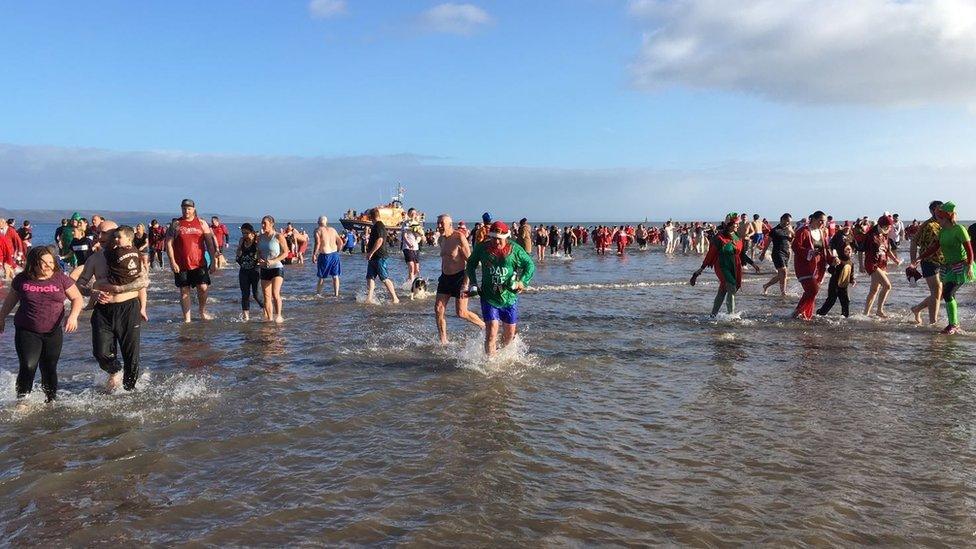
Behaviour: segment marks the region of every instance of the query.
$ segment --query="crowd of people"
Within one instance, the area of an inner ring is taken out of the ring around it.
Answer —
[[[795,222],[790,214],[783,214],[775,227],[758,215],[730,213],[718,224],[704,222],[625,225],[540,225],[534,228],[524,218],[509,225],[485,213],[472,229],[445,214],[438,216],[435,229],[424,228],[421,213],[409,208],[398,226],[386,227],[376,209],[367,212],[368,225],[338,231],[322,216],[311,236],[289,223],[279,230],[272,215],[263,216],[257,229],[250,223],[241,224],[234,258],[239,270],[241,320],[250,320],[251,299],[262,309],[265,321],[284,322],[282,291],[286,264],[303,263],[310,245],[317,276],[316,295],[322,298],[326,283],[331,281],[331,297],[339,298],[343,254],[365,254],[366,301],[374,304],[377,279],[393,304],[399,303],[398,291],[390,276],[388,262],[392,250],[401,250],[411,293],[427,288],[420,274],[420,249],[425,245],[438,249],[440,269],[433,312],[441,344],[448,343],[446,309],[453,298],[457,316],[484,331],[484,351],[489,356],[512,341],[517,331],[519,296],[532,280],[537,263],[555,255],[568,259],[581,246],[592,245],[597,256],[657,246],[666,254],[699,254],[704,259],[689,281],[693,286],[707,267],[713,269],[719,282],[711,313],[735,314],[735,298],[742,285],[744,265],[761,272],[759,264],[771,257],[775,273],[763,286],[763,294],[776,285],[785,297],[790,263],[803,292],[792,314],[800,320],[828,314],[839,300],[843,316],[849,316],[850,293],[859,272],[871,277],[863,313],[883,317],[891,286],[889,269],[902,263],[899,253],[902,242],[910,241],[910,264],[905,273],[913,281],[924,279],[930,292],[911,310],[918,324],[926,311],[930,325],[938,321],[940,302],[944,302],[949,322],[943,332],[950,335],[960,330],[956,293],[962,285],[973,280],[973,231],[958,224],[954,203],[935,201],[929,205],[931,218],[905,226],[896,215],[883,214],[875,221],[865,218],[839,223],[820,210]],[[91,316],[93,357],[108,375],[108,389],[134,390],[139,371],[141,323],[147,321],[147,291],[150,269],[164,269],[164,256],[179,292],[183,321],[192,322],[194,294],[199,319],[212,319],[207,309],[211,270],[225,268],[232,233],[215,215],[208,223],[199,217],[193,199],[181,201],[181,214],[164,227],[155,218],[147,225],[125,226],[93,214],[89,220],[76,213],[58,226],[51,246],[32,246],[33,235],[29,220],[15,231],[13,219],[0,219],[0,262],[11,285],[0,311],[0,333],[14,307],[15,345],[20,367],[16,384],[18,398],[31,393],[36,370],[40,367],[42,390],[49,401],[57,397],[57,367],[64,333],[75,332],[87,296]],[[826,274],[831,274],[826,299],[817,310],[816,298]],[[481,315],[468,309],[471,297],[479,297]]]

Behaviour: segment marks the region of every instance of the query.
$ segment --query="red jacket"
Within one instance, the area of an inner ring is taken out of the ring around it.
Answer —
[[[792,248],[794,252],[794,266],[797,279],[802,280],[813,277],[819,282],[823,279],[830,258],[829,241],[826,230],[821,227],[821,248],[818,252],[814,245],[809,225],[805,225],[796,234],[792,243]]]
[[[0,238],[0,264],[9,264],[12,268],[16,267],[16,263],[14,259],[14,251],[10,242],[7,238]]]

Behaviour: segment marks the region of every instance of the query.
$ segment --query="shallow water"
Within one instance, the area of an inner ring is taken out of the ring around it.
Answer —
[[[0,484],[2,541],[12,545],[152,544],[273,545],[291,544],[532,545],[622,544],[971,545],[974,539],[974,340],[970,334],[947,338],[906,321],[907,310],[923,293],[896,276],[889,320],[832,317],[805,324],[788,319],[800,288],[793,282],[788,302],[758,295],[764,276],[747,276],[736,317],[707,317],[716,286],[711,272],[694,289],[685,284],[699,257],[666,257],[657,250],[597,258],[587,247],[574,260],[552,259],[539,266],[533,290],[522,298],[519,344],[488,363],[480,355],[480,332],[449,317],[452,345],[437,346],[431,298],[379,306],[357,302],[365,266],[360,255],[344,258],[343,297],[338,301],[312,297],[313,265],[287,268],[285,324],[239,323],[236,268],[215,273],[214,321],[182,325],[170,274],[154,273],[149,322],[143,330],[143,374],[137,392],[106,395],[100,389],[104,377],[92,360],[87,314],[78,333],[67,336],[60,366],[61,391],[58,403],[46,406],[37,390],[25,411],[15,410],[13,385],[16,368],[11,329],[0,337]],[[960,292],[965,326],[976,332],[972,288]],[[430,250],[423,252],[424,271],[434,287],[437,266]],[[853,291],[854,310],[861,308],[867,290],[864,278]],[[402,263],[392,260],[396,280],[405,278]]]

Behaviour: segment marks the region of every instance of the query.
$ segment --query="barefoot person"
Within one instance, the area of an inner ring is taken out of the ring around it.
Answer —
[[[763,294],[767,292],[770,287],[779,284],[781,296],[785,297],[788,278],[788,266],[790,258],[791,243],[795,235],[790,213],[784,213],[780,219],[780,223],[770,231],[771,248],[772,258],[776,273],[768,282],[763,285]]]
[[[184,322],[191,322],[191,289],[196,287],[200,317],[205,320],[212,319],[206,309],[208,290],[210,283],[209,269],[203,253],[208,251],[212,259],[218,254],[210,227],[197,216],[194,201],[190,199],[185,199],[181,202],[182,216],[172,222],[165,245],[169,262],[174,275],[175,285],[180,289],[180,299]]]
[[[893,219],[888,215],[882,215],[864,240],[864,263],[866,272],[871,276],[871,282],[864,309],[864,315],[868,316],[877,297],[877,316],[881,318],[887,318],[884,308],[892,286],[887,273],[887,267],[889,260],[901,263],[890,246],[889,234],[893,224]]]
[[[214,264],[216,269],[222,269],[226,267],[226,260],[222,252],[229,246],[229,232],[226,225],[222,224],[217,216],[212,216],[210,227],[215,241],[215,245],[218,253],[214,258]]]
[[[101,369],[109,374],[107,389],[112,392],[121,383],[126,391],[134,390],[139,373],[141,323],[144,319],[140,314],[140,291],[148,286],[148,275],[145,269],[139,279],[126,285],[113,285],[109,281],[111,275],[105,253],[106,248],[113,245],[116,223],[107,220],[101,222],[95,233],[101,248],[90,256],[83,267],[76,268],[71,275],[77,282],[83,294],[88,294],[97,302],[91,316],[93,354]],[[119,366],[118,355],[120,350],[122,357],[123,365]]]
[[[418,218],[418,214],[415,208],[410,208],[407,213],[407,217],[402,226],[401,248],[408,271],[407,286],[410,286],[415,278],[419,277],[420,271],[419,254],[420,244],[423,237],[423,227]]]
[[[261,233],[258,238],[258,251],[259,255],[258,264],[260,268],[259,276],[264,297],[264,315],[266,320],[279,323],[283,322],[283,301],[281,295],[284,270],[282,260],[289,255],[289,251],[285,236],[275,229],[275,221],[272,216],[267,215],[262,218],[261,225]]]
[[[333,288],[333,297],[339,297],[341,269],[341,259],[339,250],[343,245],[343,239],[334,228],[329,227],[327,216],[321,216],[318,221],[318,226],[314,234],[314,247],[312,256],[316,258],[318,280],[316,290],[316,295],[321,296],[325,280],[331,277]]]
[[[919,261],[918,254],[926,251],[933,247],[933,244],[939,242],[939,237],[941,226],[936,215],[943,203],[937,200],[929,203],[930,218],[921,225],[911,239],[910,258],[913,265],[919,264],[920,273],[925,280],[929,290],[929,295],[911,309],[917,325],[922,323],[921,313],[928,309],[929,325],[937,323],[942,293],[942,284],[940,274],[940,270],[943,260],[941,249],[935,248],[933,253],[923,260]]]
[[[946,202],[937,209],[936,215],[941,226],[938,243],[934,243],[919,257],[920,261],[935,255],[937,245],[943,256],[941,276],[943,286],[942,297],[946,304],[948,324],[941,333],[951,335],[960,331],[958,307],[955,297],[957,291],[963,284],[974,281],[973,265],[974,261],[974,251],[968,231],[963,225],[957,223],[955,204],[951,202]]]
[[[466,263],[472,251],[467,239],[458,232],[454,230],[452,218],[446,214],[441,214],[437,220],[437,229],[441,236],[439,241],[442,273],[439,278],[438,282],[435,305],[435,317],[441,344],[447,344],[446,307],[452,296],[455,300],[457,316],[483,329],[485,325],[478,315],[468,310],[468,298],[465,291],[467,286]]]
[[[698,278],[707,267],[713,268],[719,281],[719,287],[713,303],[711,315],[716,317],[724,301],[728,315],[735,314],[735,296],[742,283],[742,265],[743,251],[747,245],[747,241],[738,236],[739,216],[735,213],[729,213],[726,217],[719,234],[715,235],[699,269],[694,272],[690,284],[694,286]]]
[[[16,382],[17,399],[23,398],[32,391],[36,370],[41,367],[41,386],[48,403],[56,398],[58,386],[57,365],[61,354],[63,333],[73,333],[77,328],[78,317],[84,305],[84,301],[73,279],[58,270],[56,257],[47,246],[39,246],[28,251],[24,271],[15,277],[0,311],[0,334],[4,331],[6,318],[16,304],[20,303],[14,318],[15,331],[14,344],[19,363],[19,370]],[[68,298],[71,302],[71,309],[62,328],[62,322],[65,318],[64,302]]]
[[[815,300],[826,272],[826,268],[832,257],[829,248],[829,241],[825,227],[826,215],[823,211],[818,210],[808,218],[808,222],[796,232],[792,245],[792,249],[794,253],[794,269],[796,277],[803,289],[803,293],[793,313],[793,317],[806,320],[812,319],[815,311]]]
[[[471,285],[469,293],[479,295],[484,319],[486,326],[484,347],[486,355],[491,356],[496,352],[499,323],[502,323],[502,345],[506,346],[512,342],[516,333],[518,314],[518,297],[531,280],[535,271],[535,266],[530,255],[519,245],[509,241],[510,233],[508,227],[504,222],[498,221],[492,223],[488,242],[476,245],[466,264],[466,275]],[[480,264],[482,272],[481,286],[477,285],[477,271]]]
[[[374,297],[375,279],[379,278],[389,293],[391,300],[395,305],[399,302],[393,282],[389,277],[386,264],[388,255],[387,246],[384,245],[387,238],[387,229],[384,223],[379,220],[379,211],[375,208],[370,211],[370,217],[373,222],[366,245],[366,251],[367,269],[366,273],[367,285],[367,302],[372,304]]]
[[[243,223],[240,228],[242,236],[239,242],[236,253],[236,261],[239,266],[239,287],[241,291],[241,320],[246,321],[250,320],[250,299],[252,295],[255,301],[261,309],[265,308],[263,297],[259,289],[260,285],[259,261],[257,243],[257,236],[252,225],[248,223]]]

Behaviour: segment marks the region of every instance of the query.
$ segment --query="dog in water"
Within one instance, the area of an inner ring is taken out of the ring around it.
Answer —
[[[427,291],[428,285],[427,280],[421,277],[418,277],[413,280],[411,287],[411,295],[410,299],[412,300],[423,297],[427,296]]]

